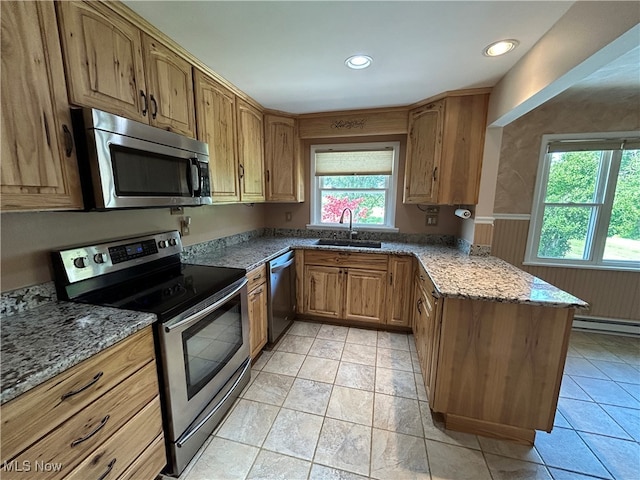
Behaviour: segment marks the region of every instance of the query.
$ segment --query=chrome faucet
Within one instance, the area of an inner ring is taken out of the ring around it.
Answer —
[[[357,232],[353,230],[352,225],[352,219],[353,213],[351,209],[347,208],[345,208],[342,212],[339,222],[340,224],[344,224],[344,220],[345,212],[349,211],[349,239],[352,240],[353,238],[357,233]]]

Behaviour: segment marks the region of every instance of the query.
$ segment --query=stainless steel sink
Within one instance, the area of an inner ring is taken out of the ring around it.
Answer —
[[[327,239],[321,239],[316,242],[316,245],[336,246],[349,247],[372,248],[381,248],[381,241],[355,240],[349,240]]]

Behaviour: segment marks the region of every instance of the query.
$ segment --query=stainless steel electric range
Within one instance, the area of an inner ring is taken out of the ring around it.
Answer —
[[[172,231],[90,245],[66,248],[52,253],[58,299],[154,313],[158,318],[155,329],[158,364],[169,465],[165,473],[178,476],[226,413],[250,379],[250,361],[246,279],[244,270],[185,264],[180,261],[182,246],[179,232]]]

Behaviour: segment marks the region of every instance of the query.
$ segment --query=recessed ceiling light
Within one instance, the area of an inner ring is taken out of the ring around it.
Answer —
[[[365,55],[353,55],[345,60],[345,64],[350,68],[355,69],[362,69],[366,68],[370,66],[372,62],[372,57]]]
[[[518,41],[514,39],[508,39],[492,43],[483,50],[483,55],[491,57],[499,56],[505,54],[514,49],[519,45]]]

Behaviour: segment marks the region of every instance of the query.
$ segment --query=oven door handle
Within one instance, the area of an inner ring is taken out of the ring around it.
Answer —
[[[165,333],[168,333],[180,328],[185,328],[198,321],[205,316],[227,302],[241,290],[248,282],[247,278],[245,276],[232,291],[223,298],[202,310],[172,325],[168,325],[164,326]]]
[[[211,411],[192,428],[188,430],[176,441],[176,445],[178,448],[182,448],[192,436],[198,432],[202,427],[220,408],[234,392],[237,386],[240,382],[251,365],[250,359],[246,360],[243,370],[237,378],[232,386],[225,395]]]

